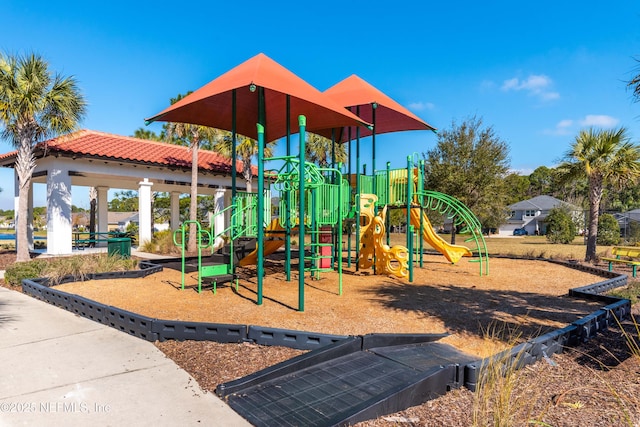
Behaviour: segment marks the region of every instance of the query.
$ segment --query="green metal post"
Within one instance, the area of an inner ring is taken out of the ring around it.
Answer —
[[[360,215],[361,211],[360,204],[360,178],[359,174],[360,166],[360,128],[356,126],[356,198],[355,202],[356,208],[356,213],[355,217],[356,225],[356,271],[359,271],[359,264],[360,244],[361,246],[360,237]],[[360,109],[358,105],[356,108],[356,115],[360,115]]]
[[[299,311],[304,312],[304,248],[305,226],[304,222],[305,202],[305,166],[305,154],[306,132],[306,117],[300,114],[299,119],[299,173],[299,204],[298,208],[299,212],[299,293]]]
[[[286,260],[285,265],[286,281],[291,282],[291,189],[288,187],[285,191],[285,201],[286,209],[285,214],[285,228],[286,232],[285,241],[285,248]],[[291,157],[291,149],[290,145],[291,139],[290,118],[290,95],[286,95],[286,121],[287,125],[286,146],[286,156]],[[290,163],[287,159],[286,166],[286,173],[290,174],[291,170]],[[280,216],[284,213],[280,212]]]
[[[414,232],[414,228],[411,224],[408,228],[408,234],[409,238],[408,242],[409,260],[409,282],[413,282],[414,272],[414,237],[413,239]]]
[[[237,105],[236,104],[236,89],[232,89],[232,136],[231,159],[232,166],[231,169],[231,177],[232,195],[232,199],[236,197],[236,177],[237,173],[236,162],[236,144],[237,140],[236,125],[237,125],[236,112]]]
[[[231,159],[231,175],[232,197],[233,204],[235,204],[237,190],[236,187],[237,172],[236,161],[236,151],[237,135],[236,131],[237,123],[237,116],[236,111],[237,107],[236,94],[236,89],[232,89],[232,136]],[[230,237],[232,245],[231,246],[231,260],[234,256],[233,251],[233,240],[235,236],[233,228],[232,227]],[[232,265],[231,274],[235,276],[236,270],[235,264]],[[233,217],[233,211],[231,215]]]
[[[319,273],[315,272],[318,266],[317,262],[318,250],[318,225],[316,220],[317,202],[317,192],[316,188],[310,188],[310,194],[311,212],[309,213],[310,219],[310,240],[311,244],[310,249],[310,263],[311,277],[314,279],[319,279]]]
[[[342,269],[342,211],[342,183],[341,176],[338,176],[338,200],[340,205],[339,209],[338,222],[338,227],[337,256],[338,265],[339,283],[339,295],[342,295],[343,290]],[[342,166],[339,162],[340,169]]]
[[[338,237],[337,230],[332,226],[332,234],[331,238],[333,251],[332,252],[332,260],[331,264],[332,268],[334,268],[337,251],[337,235]],[[331,168],[334,169],[336,168],[335,155],[336,142],[335,139],[335,127],[332,130],[332,139],[331,137],[332,145],[332,151],[331,158],[332,156]],[[331,184],[335,184],[336,176],[336,172],[331,172]]]
[[[352,143],[351,126],[348,129],[349,149],[348,147],[349,153],[349,162],[348,166],[349,184],[349,193],[350,207],[349,211],[351,211],[351,191],[352,157],[351,159],[352,153]],[[348,241],[347,260],[347,267],[350,268],[351,266],[351,234],[352,228],[350,224],[347,237]]]
[[[391,201],[391,193],[390,170],[390,162],[387,162],[386,165],[387,192],[387,202],[388,204],[393,201]],[[387,245],[390,245],[390,213],[388,210],[386,218],[386,241]]]
[[[374,194],[377,188],[376,183],[376,117],[377,103],[371,103],[372,111],[372,122],[373,126],[372,135],[372,166],[373,180],[372,178]]]
[[[419,175],[418,184],[418,189],[420,209],[420,218],[419,241],[419,262],[420,268],[423,268],[423,261],[424,239],[422,238],[425,225],[423,219],[424,195],[424,160],[420,160],[419,163],[418,177]]]
[[[412,191],[412,187],[410,183],[411,178],[410,174],[411,170],[411,163],[412,157],[407,155],[407,190],[406,213],[406,219],[407,241],[407,247],[409,247],[411,239],[411,235],[408,232],[410,228],[411,224],[411,207]],[[411,260],[413,256],[412,251],[410,253]]]
[[[257,304],[261,306],[263,294],[264,258],[264,143],[265,145],[264,136],[265,108],[264,87],[258,87],[258,97],[259,109],[257,129],[258,137],[258,157],[257,161],[258,165],[257,205],[257,266],[256,270],[257,274]]]

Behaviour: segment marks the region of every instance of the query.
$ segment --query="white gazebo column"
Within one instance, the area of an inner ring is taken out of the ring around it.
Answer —
[[[56,255],[69,254],[72,252],[72,248],[71,179],[69,175],[68,170],[64,169],[53,168],[48,171],[47,180],[47,253]]]
[[[173,232],[178,229],[180,225],[180,211],[179,200],[180,192],[170,192],[170,227]]]
[[[97,232],[102,233],[108,233],[108,192],[109,188],[104,186],[95,187],[97,191]]]
[[[141,246],[147,242],[150,242],[152,238],[152,233],[151,191],[152,182],[149,182],[146,177],[142,182],[139,182],[139,189],[138,193],[139,199],[139,205],[138,209],[139,217],[139,228],[138,245]]]
[[[224,198],[224,202],[225,206],[231,206],[233,202],[232,197],[232,191],[226,191],[225,194]],[[224,217],[225,223],[227,227],[231,225],[231,217],[233,209],[230,209],[225,212]]]
[[[218,214],[223,211],[225,207],[225,198],[226,190],[221,187],[216,190],[214,197],[214,230],[216,235],[218,235],[214,242],[214,248],[218,249],[224,245],[224,240],[220,234],[226,227],[225,214]]]

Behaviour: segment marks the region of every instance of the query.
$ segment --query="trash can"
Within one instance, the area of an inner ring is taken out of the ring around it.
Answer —
[[[119,256],[123,258],[130,258],[131,252],[131,239],[127,237],[125,238],[112,238],[108,239],[108,256]]]

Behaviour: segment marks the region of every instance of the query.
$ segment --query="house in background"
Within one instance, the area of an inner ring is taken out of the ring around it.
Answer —
[[[543,195],[515,203],[507,207],[512,211],[508,221],[499,227],[498,235],[505,236],[510,236],[514,234],[514,230],[520,228],[524,228],[529,235],[542,234],[546,234],[546,224],[545,220],[549,213],[554,208],[564,206],[569,210],[576,223],[583,224],[585,216],[582,208],[547,195]]]
[[[134,223],[137,226],[139,222],[139,216],[138,212],[108,212],[108,231],[118,231],[122,232],[126,230],[130,223]]]
[[[108,212],[108,231],[117,231],[124,232],[130,224],[139,225],[139,212]],[[161,231],[169,229],[170,227],[168,222],[156,222],[154,224],[154,231]]]
[[[615,213],[613,214],[620,226],[621,235],[624,239],[628,241],[630,240],[637,241],[640,234],[640,209],[635,209],[622,213]]]

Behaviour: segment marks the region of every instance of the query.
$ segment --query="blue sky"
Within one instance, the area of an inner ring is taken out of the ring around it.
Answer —
[[[49,63],[52,71],[75,76],[90,106],[82,128],[127,135],[144,126],[144,120],[167,107],[172,96],[196,89],[261,51],[322,91],[355,73],[438,129],[446,129],[474,115],[482,118],[510,147],[511,168],[528,174],[538,166],[554,166],[581,129],[626,126],[634,142],[640,142],[640,103],[634,103],[625,83],[640,70],[634,58],[640,58],[640,3],[631,1],[540,1],[532,3],[460,1],[456,2],[328,0],[304,3],[287,1],[125,2],[65,2],[4,0],[1,15],[3,24],[0,51],[6,54],[40,53]],[[381,135],[377,139],[377,162],[391,161],[393,167],[404,166],[407,154],[424,152],[436,146],[437,136],[427,131]],[[13,209],[13,172],[1,170],[0,209]],[[89,205],[84,190],[74,191],[73,203],[84,208]],[[44,190],[36,187],[35,206],[45,205]],[[363,158],[367,155],[368,140],[363,141]],[[12,150],[2,141],[0,153]],[[157,132],[161,124],[148,127]]]

